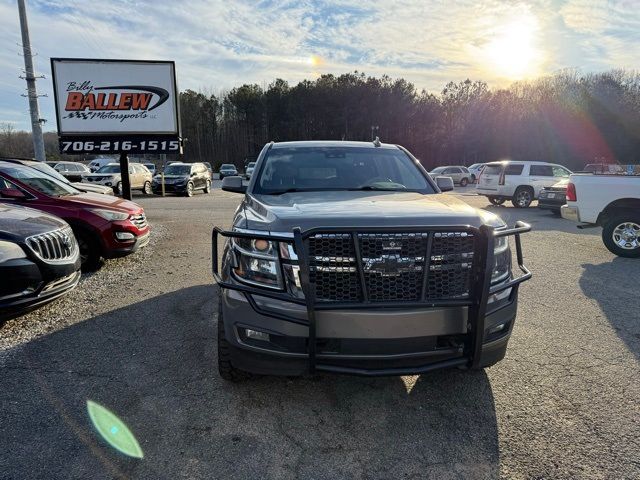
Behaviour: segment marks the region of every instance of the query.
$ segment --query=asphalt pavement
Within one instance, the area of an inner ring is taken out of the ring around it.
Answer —
[[[639,261],[614,257],[602,246],[599,229],[578,231],[572,223],[535,208],[492,207],[470,187],[453,192],[466,202],[495,212],[512,224],[519,218],[532,224],[534,230],[523,238],[526,260],[535,277],[521,287],[518,320],[504,361],[482,372],[442,371],[420,376],[370,379],[325,375],[302,378],[262,378],[239,384],[227,384],[217,375],[215,338],[217,292],[210,273],[210,232],[213,225],[228,226],[240,196],[218,190],[192,197],[135,197],[145,208],[154,231],[150,245],[136,255],[107,262],[98,273],[84,276],[78,288],[60,301],[0,326],[0,416],[0,479],[110,479],[114,478],[319,479],[501,478],[510,479],[592,478],[640,479],[640,297],[638,287]],[[126,457],[99,436],[87,413],[88,399],[109,409],[129,428],[141,447],[143,459]]]

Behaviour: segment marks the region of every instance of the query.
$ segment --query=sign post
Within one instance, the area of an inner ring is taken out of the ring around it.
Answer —
[[[182,154],[182,143],[179,116],[179,103],[174,61],[149,61],[51,58],[60,153],[68,154],[120,155],[120,167],[122,179],[122,197],[131,199],[128,154]]]

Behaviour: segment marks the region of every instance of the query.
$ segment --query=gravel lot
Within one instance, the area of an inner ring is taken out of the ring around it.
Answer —
[[[99,272],[84,277],[77,289],[60,301],[0,326],[0,349],[2,419],[0,427],[0,479],[115,478],[173,479],[178,478],[355,478],[595,478],[640,478],[640,298],[637,281],[640,263],[612,256],[601,244],[599,229],[578,231],[573,224],[536,209],[519,210],[509,207],[491,207],[469,187],[453,192],[472,205],[495,211],[511,224],[519,219],[532,223],[535,230],[524,238],[525,257],[535,276],[521,288],[519,316],[505,361],[483,372],[443,371],[417,377],[368,379],[334,376],[295,379],[264,378],[238,385],[222,382],[215,369],[216,292],[210,273],[210,226],[229,222],[240,196],[219,191],[190,198],[137,197],[154,228],[150,245],[133,256],[107,262]],[[143,460],[128,459],[109,447],[94,431],[87,416],[86,400],[96,401],[116,413],[131,428],[144,452]]]

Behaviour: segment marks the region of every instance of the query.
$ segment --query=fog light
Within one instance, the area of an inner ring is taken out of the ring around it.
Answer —
[[[502,331],[505,329],[506,325],[506,323],[503,323],[493,327],[489,330],[489,334],[497,333]]]
[[[246,336],[250,339],[263,341],[268,342],[270,341],[270,337],[269,334],[262,332],[249,329],[245,329]]]
[[[117,239],[122,241],[127,240],[133,240],[135,237],[135,235],[131,233],[127,232],[116,232],[115,235]]]

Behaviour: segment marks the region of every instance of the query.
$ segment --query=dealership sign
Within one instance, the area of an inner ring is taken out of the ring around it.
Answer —
[[[177,89],[174,63],[166,61],[104,60],[84,59],[67,59],[51,58],[56,112],[61,153],[91,153],[95,154],[118,153],[181,153],[181,145]]]

